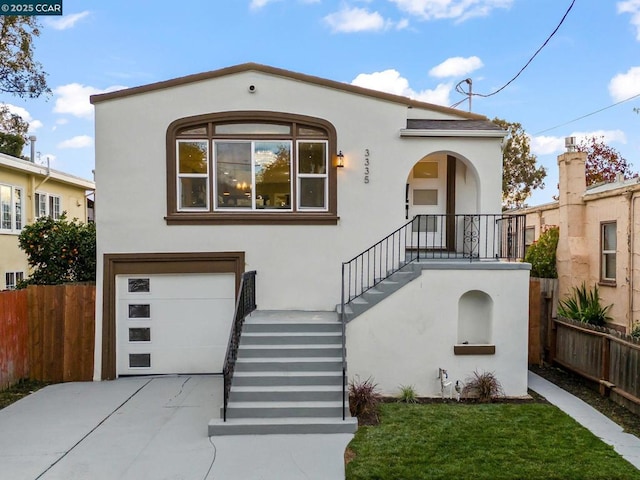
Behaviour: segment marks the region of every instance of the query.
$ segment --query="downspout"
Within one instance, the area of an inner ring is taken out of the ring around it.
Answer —
[[[45,177],[34,189],[34,193],[45,183],[49,180],[51,176],[50,161],[49,157],[47,157],[47,173]]]
[[[629,197],[629,216],[628,220],[629,242],[628,248],[629,254],[629,269],[630,273],[629,278],[629,299],[628,304],[629,311],[628,315],[629,321],[629,333],[634,329],[634,320],[633,316],[634,310],[634,281],[635,273],[634,260],[635,230],[634,226],[635,214],[635,201],[639,198],[635,193],[631,193]]]

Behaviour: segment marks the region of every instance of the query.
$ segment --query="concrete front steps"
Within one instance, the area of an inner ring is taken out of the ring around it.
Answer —
[[[410,282],[421,276],[422,266],[415,262],[407,264],[397,271],[386,278],[379,281],[376,285],[355,298],[345,305],[345,313],[347,323],[368,310],[384,299],[391,295]],[[337,305],[336,311],[340,314],[341,306]]]
[[[343,412],[342,365],[342,327],[335,312],[272,311],[255,311],[246,320],[243,329],[227,411],[227,422],[216,418],[209,423],[209,435],[306,434],[354,433],[357,428],[357,419],[351,418],[346,405],[346,420],[342,419]]]

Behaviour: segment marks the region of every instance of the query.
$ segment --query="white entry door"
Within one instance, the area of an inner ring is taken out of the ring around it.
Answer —
[[[222,369],[235,307],[235,275],[231,273],[213,274],[137,275],[118,276],[116,280],[117,370],[119,375],[198,373],[220,373]]]
[[[418,162],[412,170],[407,190],[407,203],[409,220],[417,215],[429,215],[417,219],[413,226],[413,245],[421,248],[438,249],[446,247],[446,221],[445,217],[438,216],[446,213],[446,202],[447,168],[446,155],[436,158],[429,157]]]

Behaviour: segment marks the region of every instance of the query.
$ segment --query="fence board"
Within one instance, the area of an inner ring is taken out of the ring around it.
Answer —
[[[0,389],[10,386],[19,380],[28,377],[29,372],[28,351],[28,322],[27,291],[10,291],[0,292]]]
[[[55,382],[76,381],[92,381],[93,375],[95,285],[60,285],[58,286],[32,286],[28,287],[29,301],[29,321],[31,337],[29,356],[32,366],[30,375],[32,379]]]

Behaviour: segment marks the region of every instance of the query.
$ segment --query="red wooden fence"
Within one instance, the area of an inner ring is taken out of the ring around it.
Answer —
[[[29,376],[28,337],[28,316],[27,293],[26,289],[18,291],[8,291],[0,292],[0,390],[12,385],[21,379]]]

